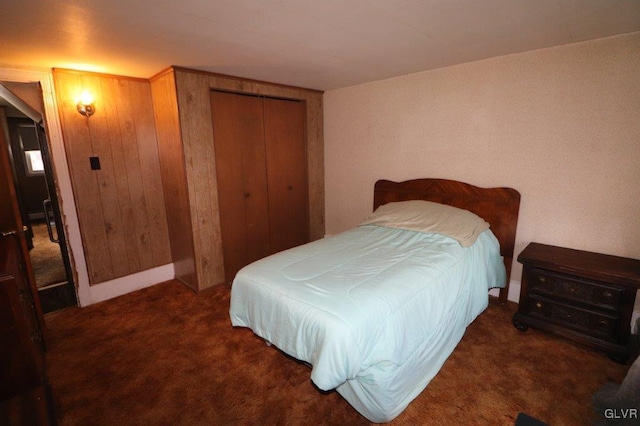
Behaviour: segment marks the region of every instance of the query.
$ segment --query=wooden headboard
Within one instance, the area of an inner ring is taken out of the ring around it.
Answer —
[[[481,217],[489,223],[492,231],[499,241],[501,253],[504,259],[507,275],[506,287],[500,290],[500,301],[504,304],[507,300],[514,249],[517,223],[520,201],[520,193],[512,188],[499,187],[495,188],[482,188],[454,180],[425,178],[398,182],[383,180],[377,181],[374,188],[374,210],[381,205],[391,202],[413,200],[423,200],[441,203],[468,210]]]

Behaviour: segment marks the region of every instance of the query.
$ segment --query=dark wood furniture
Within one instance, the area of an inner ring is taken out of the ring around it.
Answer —
[[[51,388],[49,384],[28,390],[8,400],[0,402],[0,425],[7,426],[24,426],[28,425],[49,426],[55,426],[57,422],[54,406],[55,405]]]
[[[510,274],[512,265],[516,231],[520,201],[520,193],[514,189],[502,187],[490,188],[481,188],[462,182],[444,179],[425,178],[399,182],[394,182],[386,180],[379,180],[374,186],[374,211],[378,206],[391,202],[414,200],[423,200],[441,203],[468,210],[481,217],[489,223],[492,231],[500,243],[500,248],[504,261],[507,274],[505,287],[500,290],[500,301],[504,304],[507,300]]]
[[[626,258],[534,243],[530,243],[517,258],[523,264],[522,285],[518,311],[514,314],[513,325],[520,330],[525,332],[529,326],[561,336],[608,352],[611,358],[619,362],[625,362],[631,353],[630,323],[637,291],[640,286],[640,260]]]
[[[25,262],[20,249],[18,235],[5,235],[0,238],[0,349],[0,414],[0,425],[20,425],[27,424],[52,425],[56,423],[52,394],[45,372],[45,349],[43,337],[42,315],[34,287],[23,271],[31,268]]]

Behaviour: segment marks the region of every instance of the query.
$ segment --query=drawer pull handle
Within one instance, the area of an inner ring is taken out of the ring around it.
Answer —
[[[538,302],[535,304],[536,308],[542,308],[542,303],[540,302]]]
[[[600,319],[598,323],[599,325],[604,327],[608,326],[608,321],[603,319]]]
[[[546,277],[542,276],[538,276],[538,282],[543,283],[547,282],[546,281]]]
[[[572,286],[569,290],[570,293],[574,293],[576,290],[577,289],[573,287]]]
[[[604,297],[608,299],[611,299],[613,297],[613,293],[610,291],[605,291],[603,294]]]

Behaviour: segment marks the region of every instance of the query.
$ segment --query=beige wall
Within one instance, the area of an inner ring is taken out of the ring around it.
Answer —
[[[334,234],[354,226],[371,211],[373,183],[378,179],[402,180],[423,177],[436,177],[460,180],[484,187],[509,186],[520,191],[522,198],[516,245],[516,255],[531,241],[636,258],[640,258],[640,32],[627,35],[506,56],[325,92],[326,234]],[[520,282],[521,265],[515,262],[511,279]]]

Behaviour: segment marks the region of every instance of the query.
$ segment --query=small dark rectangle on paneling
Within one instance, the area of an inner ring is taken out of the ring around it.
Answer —
[[[89,157],[91,168],[91,170],[99,170],[101,169],[99,157]]]

